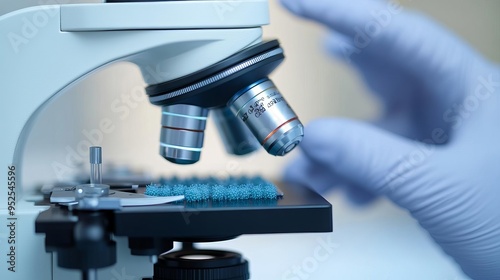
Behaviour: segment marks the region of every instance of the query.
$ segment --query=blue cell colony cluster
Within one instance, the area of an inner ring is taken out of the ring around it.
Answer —
[[[146,186],[145,194],[152,196],[171,196],[184,195],[186,201],[193,202],[209,200],[216,201],[257,200],[276,200],[281,194],[275,185],[261,177],[232,177],[225,179],[220,179],[211,177],[207,178],[201,178],[197,177],[185,179],[174,178],[161,179],[159,183],[151,184]]]

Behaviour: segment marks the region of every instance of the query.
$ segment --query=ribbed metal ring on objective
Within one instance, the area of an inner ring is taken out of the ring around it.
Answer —
[[[150,101],[154,104],[176,97],[183,95],[207,86],[220,81],[234,74],[249,68],[258,64],[265,60],[273,57],[278,56],[283,54],[283,48],[277,48],[258,55],[231,67],[215,75],[197,82],[188,86],[166,93],[160,95],[150,96]]]
[[[234,114],[242,120],[250,129],[254,135],[261,144],[271,155],[282,156],[294,149],[301,141],[304,134],[304,130],[303,126],[296,115],[270,79],[263,79],[251,85],[236,95],[229,101],[228,106]]]
[[[191,105],[180,104],[176,105],[164,106],[162,109],[162,126],[160,140],[160,154],[167,160],[177,164],[191,164],[197,162],[200,158],[203,143],[205,126],[208,113],[208,109]]]

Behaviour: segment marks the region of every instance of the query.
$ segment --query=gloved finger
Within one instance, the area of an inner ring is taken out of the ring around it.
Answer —
[[[319,193],[325,193],[338,185],[343,183],[342,182],[339,177],[323,166],[315,164],[301,154],[285,168],[283,176],[283,181],[289,183],[308,187]]]
[[[354,51],[355,53],[355,47],[349,39],[349,38],[342,34],[334,31],[328,33],[324,40],[324,44],[329,53],[335,57],[345,62],[350,63],[352,60],[351,56]]]
[[[283,175],[283,181],[285,182],[294,184],[311,188],[317,192],[323,194],[335,188],[342,188],[346,194],[347,198],[355,205],[363,205],[372,201],[377,197],[374,195],[361,188],[354,186],[330,170],[328,167],[312,162],[301,153],[297,158],[292,161],[286,168]]]
[[[400,174],[399,164],[415,151],[418,150],[420,144],[399,136],[392,134],[368,124],[345,119],[321,119],[310,123],[306,128],[305,137],[300,146],[304,154],[311,161],[328,168],[334,173],[375,194],[386,194],[399,186],[393,185],[398,183],[397,178],[406,174]]]
[[[281,0],[284,6],[296,14],[323,23],[331,29],[345,36],[354,48],[355,54],[363,53],[363,60],[369,57],[376,59],[375,68],[379,70],[390,62],[395,65],[400,73],[406,72],[413,76],[421,83],[430,87],[444,87],[451,88],[451,83],[467,85],[463,73],[473,73],[475,69],[469,69],[470,61],[476,61],[479,68],[487,62],[464,42],[456,37],[448,30],[424,16],[417,13],[404,11],[403,7],[390,2],[384,2],[369,0],[346,1],[342,0]],[[456,101],[457,92],[453,90],[446,90],[447,94],[436,94],[430,97],[441,103],[444,99],[448,105]]]
[[[374,201],[378,196],[367,190],[357,186],[353,185],[347,185],[344,187],[344,191],[349,201],[354,204],[358,206],[361,206],[366,205]]]
[[[443,113],[459,102],[461,95],[458,90],[452,90],[457,87],[466,88],[460,85],[461,79],[446,86],[440,81],[433,82],[434,90],[426,87],[426,83],[418,82],[417,78],[405,71],[398,65],[390,61],[381,62],[380,59],[384,57],[384,54],[370,56],[364,52],[353,56],[349,50],[353,46],[349,44],[344,36],[335,32],[331,32],[326,41],[326,47],[337,57],[353,65],[360,73],[365,83],[380,100],[384,111],[381,125],[390,131],[412,139],[427,139],[432,130],[438,127],[448,132],[451,122],[443,117]],[[434,76],[427,81],[434,80]]]
[[[381,10],[386,5],[383,2],[370,0],[355,0],[351,1],[339,0],[281,0],[282,5],[296,15],[317,21],[335,30],[348,36],[353,36],[356,31],[352,28],[363,25],[370,16],[371,11]]]
[[[357,49],[347,40],[346,36],[333,31],[325,39],[325,45],[328,51],[338,58],[348,63],[352,63],[361,75],[368,87],[382,99],[386,114],[392,114],[396,111],[406,114],[410,114],[411,107],[414,107],[413,97],[418,91],[414,84],[409,82],[411,79],[408,74],[401,71],[400,67],[387,60],[381,64],[380,61],[382,54],[370,55],[363,52],[353,56],[353,50]]]

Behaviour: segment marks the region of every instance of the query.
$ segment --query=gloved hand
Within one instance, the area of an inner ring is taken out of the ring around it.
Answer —
[[[304,140],[301,144],[302,155],[285,171],[285,180],[309,186],[322,192],[339,183],[347,184],[352,196],[365,201],[374,195],[384,195],[400,206],[409,210],[440,246],[460,264],[465,273],[475,279],[500,279],[500,125],[500,68],[487,61],[448,31],[420,14],[406,11],[396,5],[374,0],[281,0],[283,5],[295,14],[328,26],[331,33],[326,44],[329,51],[338,58],[352,64],[359,72],[369,87],[383,101],[385,113],[381,119],[372,124],[343,119],[325,119],[314,121],[306,127]]]

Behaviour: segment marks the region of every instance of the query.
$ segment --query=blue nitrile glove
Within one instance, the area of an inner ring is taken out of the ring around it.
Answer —
[[[385,114],[375,125],[342,119],[324,119],[313,122],[306,127],[305,137],[301,145],[302,155],[286,170],[285,179],[324,191],[340,182],[348,184],[353,195],[367,201],[371,195],[384,195],[400,206],[407,209],[431,235],[440,246],[460,264],[465,273],[475,279],[500,279],[500,68],[486,60],[447,30],[421,15],[381,1],[369,0],[282,0],[283,5],[297,15],[319,22],[329,27],[331,31],[326,47],[337,57],[353,65],[360,73],[372,91],[380,97],[385,106]]]

